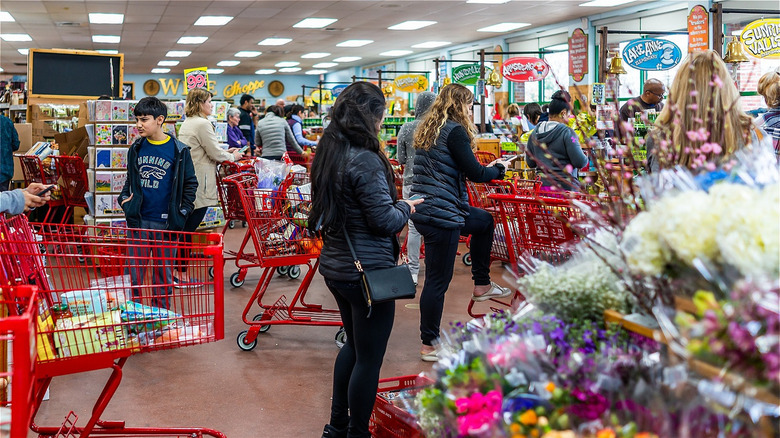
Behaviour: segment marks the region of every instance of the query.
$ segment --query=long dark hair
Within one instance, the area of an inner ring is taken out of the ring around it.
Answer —
[[[345,215],[341,198],[341,177],[350,147],[369,150],[377,154],[385,164],[388,183],[393,201],[397,199],[394,177],[390,163],[382,150],[378,136],[378,127],[385,110],[385,99],[379,87],[369,82],[357,82],[350,85],[340,94],[331,110],[331,121],[319,142],[311,170],[312,194],[312,207],[308,225],[313,228],[321,228],[326,231],[343,223]]]

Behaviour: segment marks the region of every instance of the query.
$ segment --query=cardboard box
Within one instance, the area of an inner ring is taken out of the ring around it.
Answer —
[[[29,150],[33,146],[32,135],[32,123],[18,123],[14,125],[20,141],[19,149],[14,154],[23,154]],[[14,181],[23,181],[24,178],[21,167],[21,163],[18,158],[14,158],[14,173],[12,179]]]
[[[88,134],[86,128],[82,127],[65,133],[59,133],[54,135],[55,140],[59,146],[60,155],[69,156],[78,156],[82,158],[86,157],[88,152],[89,140]]]
[[[48,138],[52,138],[58,133],[52,125],[53,121],[45,121],[37,120],[32,122],[32,133],[34,141],[43,141]]]

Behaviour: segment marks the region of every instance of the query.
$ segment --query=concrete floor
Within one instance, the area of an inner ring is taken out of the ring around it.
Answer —
[[[258,346],[251,352],[240,351],[236,343],[237,334],[246,328],[241,319],[241,313],[259,279],[261,269],[250,270],[245,285],[237,289],[231,289],[227,278],[236,270],[230,261],[225,267],[225,339],[215,343],[131,356],[124,369],[124,379],[102,418],[109,420],[125,420],[128,426],[200,426],[219,430],[231,438],[250,438],[319,437],[329,417],[332,368],[338,349],[333,340],[338,328],[291,325],[273,326],[268,332],[260,334]],[[60,425],[70,409],[80,416],[77,426],[86,423],[93,404],[110,373],[107,369],[55,378],[51,385],[51,400],[43,402],[36,424],[51,426]],[[395,324],[381,373],[382,377],[409,375],[431,370],[431,364],[420,361],[419,318],[417,300],[398,302]],[[469,268],[458,257],[455,266],[455,275],[447,296],[442,327],[447,327],[449,322],[470,319],[466,311],[472,287]],[[335,305],[321,278],[317,273],[309,291],[309,301],[331,307]],[[272,280],[268,293],[270,297],[294,294],[300,281],[277,277]],[[236,248],[245,229],[239,227],[226,233],[226,248]],[[503,284],[503,270],[497,262],[493,266],[493,280]],[[418,296],[425,278],[421,271]]]

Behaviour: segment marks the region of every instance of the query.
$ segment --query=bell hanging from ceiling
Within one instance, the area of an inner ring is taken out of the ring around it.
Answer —
[[[502,85],[502,81],[498,73],[495,69],[492,69],[489,74],[486,83],[487,85],[492,86],[496,88],[500,88]]]
[[[748,62],[749,58],[745,54],[743,45],[738,37],[732,37],[732,39],[728,42],[725,55],[723,59],[725,63],[730,63],[734,64],[744,62]]]
[[[445,76],[443,79],[442,83],[442,87],[446,86],[450,84],[451,84],[451,80],[449,76]]]
[[[611,59],[609,67],[607,71],[608,74],[613,74],[617,75],[620,74],[626,74],[627,72],[622,65],[622,59],[616,52]]]
[[[389,83],[382,88],[383,93],[387,98],[395,93],[395,88],[393,84]]]

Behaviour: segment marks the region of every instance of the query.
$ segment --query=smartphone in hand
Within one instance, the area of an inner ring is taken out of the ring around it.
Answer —
[[[50,192],[57,186],[55,185],[50,185],[50,186],[46,188],[40,192],[34,195],[41,197],[43,197]]]
[[[423,197],[422,195],[416,194],[409,198],[409,200],[415,200],[422,199]]]

